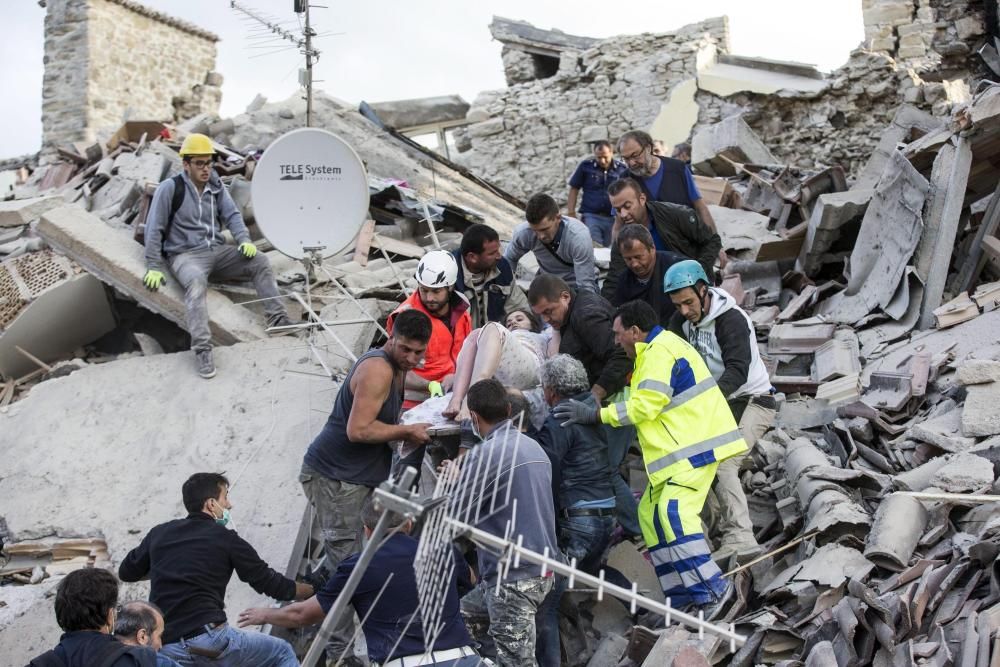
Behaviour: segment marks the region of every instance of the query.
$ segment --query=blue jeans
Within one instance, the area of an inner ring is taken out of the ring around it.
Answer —
[[[579,516],[577,517],[560,517],[557,521],[559,547],[569,561],[575,557],[579,570],[596,575],[609,543],[615,520],[610,516]],[[567,586],[567,580],[563,577],[557,577],[554,586],[539,608],[536,618],[536,659],[540,667],[560,667],[560,652],[559,611],[561,597]]]
[[[257,667],[294,667],[300,664],[290,644],[281,639],[260,633],[237,630],[227,623],[195,637],[164,645],[160,653],[176,661],[184,667],[202,665],[220,667],[238,667],[244,665],[253,665]],[[188,651],[187,647],[221,652],[218,658],[194,655]]]
[[[609,461],[612,468],[612,480],[616,501],[616,518],[626,534],[630,536],[642,534],[638,519],[638,503],[630,488],[619,472],[619,468],[625,457],[630,443],[636,432],[633,426],[615,428],[608,425],[604,425],[608,446]]]
[[[590,233],[592,240],[606,247],[610,247],[612,229],[614,218],[608,215],[592,213],[581,213],[581,219],[588,229]]]

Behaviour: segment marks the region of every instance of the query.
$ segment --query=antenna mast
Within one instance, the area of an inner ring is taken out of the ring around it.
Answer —
[[[234,0],[230,0],[231,8],[238,11],[261,24],[281,39],[291,42],[297,46],[305,57],[306,68],[300,71],[299,82],[306,90],[306,126],[311,128],[313,117],[313,79],[312,72],[314,62],[319,60],[320,51],[312,47],[312,38],[317,35],[310,25],[309,0],[293,0],[293,6],[295,14],[304,14],[304,25],[302,37],[298,36],[266,17]]]

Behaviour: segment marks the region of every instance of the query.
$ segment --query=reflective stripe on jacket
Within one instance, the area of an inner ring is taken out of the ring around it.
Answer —
[[[628,398],[603,408],[600,414],[602,422],[615,427],[635,424],[650,484],[657,485],[679,473],[720,461],[746,452],[747,448],[727,403],[697,351],[680,337],[657,326],[643,342],[636,342],[636,358]]]

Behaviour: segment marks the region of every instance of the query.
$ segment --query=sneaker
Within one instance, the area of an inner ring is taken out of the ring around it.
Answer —
[[[210,379],[216,375],[216,371],[211,350],[205,350],[203,351],[196,352],[196,365],[199,376],[205,379]]]
[[[294,335],[300,332],[302,329],[284,329],[280,327],[294,326],[296,323],[291,320],[287,315],[283,315],[276,318],[269,323],[266,331],[271,336]]]

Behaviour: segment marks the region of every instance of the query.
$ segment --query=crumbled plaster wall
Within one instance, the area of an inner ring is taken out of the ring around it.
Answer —
[[[845,65],[829,75],[826,87],[817,92],[737,93],[723,98],[699,89],[694,96],[698,106],[696,129],[740,113],[778,159],[804,169],[839,164],[854,177],[860,172],[899,105],[910,104],[940,117],[949,114],[954,104],[968,101],[972,83],[986,74],[976,52],[985,40],[984,0],[862,0],[867,42],[852,54]],[[511,84],[506,90],[481,93],[468,114],[473,122],[459,147],[467,151],[458,159],[522,198],[543,190],[565,201],[566,180],[579,160],[589,155],[588,141],[616,137],[627,129],[653,130],[654,138],[680,140],[656,128],[688,126],[677,118],[657,115],[674,92],[696,75],[699,66],[710,63],[714,54],[728,51],[728,28],[725,17],[702,22],[669,34],[614,37],[578,55],[564,53],[559,73],[553,78]],[[510,79],[515,56],[505,48],[504,62]],[[920,35],[921,49],[911,35]],[[529,77],[526,58],[522,70]]]
[[[473,103],[467,118],[473,121],[460,141],[461,161],[487,180],[493,180],[523,199],[537,192],[547,192],[564,199],[567,179],[579,160],[589,152],[588,142],[613,138],[633,127],[648,127],[655,121],[673,86],[694,77],[698,63],[712,58],[716,52],[728,52],[728,21],[724,18],[710,19],[667,34],[643,34],[608,39],[583,52],[563,51],[557,75],[543,79],[522,81],[502,90],[482,92]],[[529,76],[529,58],[518,62],[522,78]],[[510,78],[515,57],[509,54],[503,59]]]
[[[126,114],[133,119],[179,121],[203,112],[216,113],[221,101],[221,77],[214,72],[217,37],[197,27],[149,9],[130,0],[48,0],[45,22],[45,72],[43,82],[43,157],[51,156],[58,145],[78,141],[91,141],[108,135],[118,128]]]

